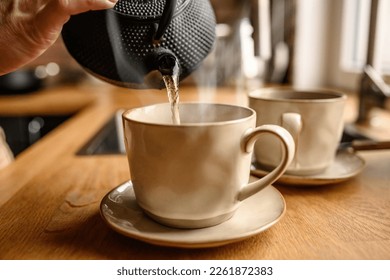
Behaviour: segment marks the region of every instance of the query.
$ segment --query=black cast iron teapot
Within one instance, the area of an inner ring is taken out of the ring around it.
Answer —
[[[93,75],[103,80],[116,85],[131,88],[163,88],[162,75],[172,75],[174,71],[178,71],[180,81],[194,71],[211,50],[215,37],[215,16],[209,0],[119,0],[113,9],[101,11],[91,11],[77,15],[71,17],[64,27],[62,33],[63,40],[69,52],[80,65]]]

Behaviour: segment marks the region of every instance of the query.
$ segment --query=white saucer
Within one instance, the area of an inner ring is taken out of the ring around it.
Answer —
[[[338,183],[349,179],[357,175],[362,171],[365,166],[365,161],[361,157],[354,153],[345,151],[337,153],[335,160],[332,165],[322,172],[318,174],[313,175],[303,176],[284,174],[278,179],[277,183],[288,185],[303,186],[314,186]],[[255,176],[262,177],[269,172],[263,170],[259,168],[253,163],[251,169],[251,174]]]
[[[100,207],[100,211],[104,221],[114,230],[126,236],[156,245],[186,248],[195,248],[214,247],[223,245],[241,240],[257,234],[269,228],[278,222],[285,212],[286,207],[284,198],[278,190],[272,186],[267,187],[258,193],[242,202],[242,204],[232,218],[225,222],[215,226],[201,229],[178,229],[164,226],[155,222],[146,216],[139,207],[136,202],[131,180],[122,184],[111,191],[103,198]]]

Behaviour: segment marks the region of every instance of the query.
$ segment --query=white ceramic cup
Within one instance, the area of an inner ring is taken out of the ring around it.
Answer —
[[[249,107],[254,109],[257,113],[257,125],[270,124],[280,125],[288,130],[293,137],[296,147],[295,156],[293,161],[286,171],[286,173],[297,175],[311,175],[320,173],[330,166],[334,160],[341,137],[344,125],[343,119],[344,109],[346,101],[346,95],[342,93],[330,90],[300,90],[288,87],[271,88],[257,89],[249,93]],[[267,169],[272,168],[277,165],[281,157],[281,150],[272,137],[266,136],[262,140],[255,144],[254,152],[256,161],[262,168]]]
[[[124,135],[132,182],[137,202],[144,212],[158,222],[169,226],[183,228],[198,228],[216,225],[230,218],[243,200],[251,196],[271,184],[281,176],[293,158],[295,147],[291,135],[282,127],[274,125],[265,125],[255,128],[256,112],[249,108],[231,105],[195,103],[180,103],[181,125],[172,125],[170,105],[164,103],[129,110],[123,113]],[[282,144],[284,152],[277,167],[263,178],[248,184],[250,174],[251,156],[254,143],[265,134],[277,135],[275,141]]]

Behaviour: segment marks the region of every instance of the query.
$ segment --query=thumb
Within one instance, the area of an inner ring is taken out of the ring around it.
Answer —
[[[59,3],[61,7],[67,14],[72,15],[93,10],[99,10],[113,8],[117,2],[119,0],[58,0]]]

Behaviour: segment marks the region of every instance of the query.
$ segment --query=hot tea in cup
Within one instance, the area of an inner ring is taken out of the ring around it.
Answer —
[[[183,228],[198,228],[216,225],[230,218],[239,206],[242,201],[273,183],[281,176],[292,160],[295,148],[293,139],[286,129],[276,125],[264,125],[256,127],[256,112],[249,108],[231,105],[196,103],[180,103],[180,124],[173,124],[170,103],[165,103],[127,110],[123,115],[124,136],[133,187],[138,205],[153,219],[165,225]],[[253,144],[265,135],[273,135],[275,142],[282,146],[283,153],[275,168],[263,178],[251,183],[249,181]]]

